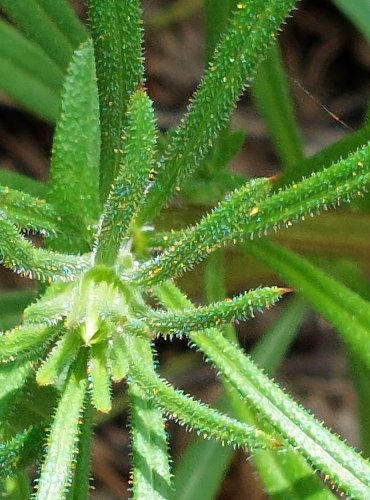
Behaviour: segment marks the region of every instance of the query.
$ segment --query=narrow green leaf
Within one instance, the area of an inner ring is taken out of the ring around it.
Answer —
[[[188,176],[197,168],[212,149],[214,142],[227,123],[235,103],[244,87],[253,77],[260,62],[266,56],[268,48],[273,42],[280,26],[295,4],[295,0],[268,0],[264,2],[253,0],[248,2],[242,1],[237,3],[228,27],[203,79],[182,125],[173,136],[159,167],[156,184],[149,195],[149,202],[141,218],[141,222],[154,218],[179,182]]]
[[[295,287],[305,298],[310,303],[327,319],[334,325],[351,351],[370,367],[370,304],[360,296],[302,257],[267,241],[247,245],[244,249],[260,259],[280,274],[290,285]]]
[[[0,186],[0,200],[2,216],[12,221],[12,223],[22,228],[33,231],[38,231],[44,234],[53,233],[57,232],[57,226],[56,222],[57,216],[54,207],[42,200],[21,191],[15,190],[8,187]]]
[[[85,27],[79,19],[70,4],[69,0],[53,0],[51,3],[50,0],[37,0],[38,5],[43,9],[48,16],[68,40],[71,45],[75,48],[81,43],[86,41],[88,37],[88,33]]]
[[[12,26],[3,20],[0,20],[0,36],[1,48],[0,53],[2,57],[10,62],[21,71],[37,80],[38,80],[55,92],[57,98],[64,76],[64,72],[46,55],[44,51],[30,41]]]
[[[299,167],[303,159],[303,152],[301,140],[295,119],[293,109],[293,104],[290,98],[288,84],[286,79],[278,45],[274,45],[270,50],[268,56],[261,64],[252,85],[252,92],[258,108],[266,123],[277,154],[283,165],[284,169],[288,171],[292,170],[292,174],[295,178],[299,177],[305,173],[295,167]]]
[[[333,0],[334,4],[345,14],[368,40],[370,40],[370,29],[368,21],[370,17],[370,5],[368,0],[356,0],[356,2],[349,2],[345,0]]]
[[[207,357],[216,367],[225,380],[244,401],[247,407],[255,410],[263,421],[269,422],[284,438],[284,443],[292,445],[293,449],[303,455],[310,463],[325,473],[336,486],[356,497],[356,492],[360,491],[359,498],[366,492],[370,492],[370,467],[368,463],[326,429],[309,414],[287,396],[253,364],[249,357],[245,356],[236,346],[221,335],[218,336],[218,342],[214,340],[216,332],[213,328],[199,333],[194,332],[189,335],[190,339]],[[161,302],[169,308],[181,308],[189,306],[189,301],[172,283],[166,283],[155,287],[154,292]],[[295,461],[290,458],[286,466],[298,467]],[[318,499],[331,498],[327,494],[318,492]],[[298,474],[300,470],[295,468],[293,473]]]
[[[190,339],[217,368],[220,373],[246,403],[253,406],[261,417],[268,420],[271,425],[294,449],[298,451],[316,468],[323,472],[334,485],[346,494],[358,498],[366,498],[370,493],[370,466],[368,462],[332,434],[290,398],[258,369],[249,358],[244,355],[238,348],[230,343],[220,335],[216,344],[214,340],[214,334],[212,330],[206,330],[200,333],[190,333]]]
[[[299,297],[294,297],[288,300],[283,311],[276,322],[272,326],[264,335],[253,347],[251,354],[257,365],[265,369],[270,374],[274,373],[283,359],[289,347],[297,333],[299,327],[303,321],[307,308],[306,303]]]
[[[36,197],[45,198],[47,193],[47,185],[39,181],[37,181],[32,178],[17,172],[14,172],[4,168],[0,168],[0,184],[4,186],[8,186],[9,188],[25,192],[32,196]]]
[[[77,218],[81,223],[79,228],[80,234],[75,236],[68,231],[65,236],[61,236],[52,242],[52,246],[59,250],[74,251],[78,250],[87,251],[86,241],[91,240],[91,229],[89,225],[98,218],[99,208],[99,156],[100,146],[99,109],[95,73],[94,57],[92,44],[89,42],[75,51],[65,80],[60,113],[54,138],[51,165],[51,176],[48,199],[56,206],[62,218],[62,223],[67,224]]]
[[[64,498],[72,482],[74,464],[77,454],[76,444],[77,444],[80,431],[82,411],[87,387],[86,364],[86,352],[81,351],[79,356],[76,360],[71,368],[60,400],[53,421],[48,438],[46,455],[41,469],[41,473],[37,483],[37,491],[36,496],[37,500],[48,500],[60,498]]]
[[[99,94],[101,134],[101,156],[100,160],[101,200],[105,201],[110,189],[111,184],[119,172],[120,155],[116,153],[122,149],[123,135],[126,121],[125,116],[131,94],[136,90],[138,85],[143,83],[142,37],[140,1],[136,0],[125,2],[118,0],[88,0],[89,12],[92,26]]]
[[[341,202],[349,202],[353,196],[360,194],[370,182],[370,172],[368,160],[370,153],[370,145],[367,145],[330,167],[317,173],[313,173],[310,177],[274,193],[267,197],[261,187],[269,183],[266,179],[253,180],[229,196],[195,226],[185,230],[174,232],[167,240],[167,246],[161,255],[144,264],[136,274],[135,279],[146,284],[157,283],[181,274],[193,265],[206,257],[206,255],[226,242],[242,240],[248,237],[252,239],[256,232],[259,237],[270,229],[277,229],[282,223],[289,227],[295,221],[304,219],[305,215],[324,210]]]
[[[15,22],[21,30],[25,32],[29,39],[43,49],[46,54],[63,70],[66,68],[72,55],[74,46],[68,39],[65,33],[69,30],[67,25],[63,33],[60,29],[60,23],[55,22],[59,16],[64,3],[65,10],[69,7],[64,0],[54,0],[46,11],[43,1],[35,0],[18,0],[15,2],[11,0],[1,0],[0,5]]]
[[[125,351],[125,344],[121,333],[117,328],[117,331],[113,331],[111,341],[109,357],[111,365],[112,380],[115,382],[119,382],[126,377],[128,370],[128,360],[127,355]]]
[[[67,372],[69,367],[76,357],[82,344],[80,334],[74,330],[64,330],[60,339],[56,344],[38,370],[36,377],[37,383],[42,386],[47,385],[54,384],[62,374]]]
[[[31,372],[32,363],[26,359],[20,359],[10,363],[4,364],[0,364],[0,421],[2,425],[13,402],[15,395],[25,384]]]
[[[21,275],[42,281],[51,282],[59,280],[64,281],[69,281],[76,278],[82,271],[88,267],[88,260],[85,256],[79,257],[71,255],[56,253],[33,247],[30,242],[21,236],[15,226],[0,217],[0,257],[4,266]]]
[[[181,336],[190,330],[197,331],[227,323],[238,319],[243,320],[249,317],[254,317],[254,312],[257,311],[261,312],[275,304],[284,292],[284,290],[277,287],[266,287],[246,292],[232,299],[216,302],[210,305],[202,307],[188,307],[182,310],[175,312],[153,311],[148,311],[144,320],[139,320],[131,322],[128,326],[138,329],[147,327],[150,332],[159,335],[169,336],[176,335]]]
[[[73,283],[62,283],[58,282],[50,285],[43,296],[38,301],[31,304],[24,310],[23,317],[25,324],[39,324],[43,323],[47,325],[52,325],[62,320],[68,314],[72,307],[72,303],[74,296],[73,292],[75,284]]]
[[[48,86],[37,78],[27,73],[16,65],[11,61],[4,57],[0,54],[0,87],[3,91],[32,112],[45,119],[51,122],[55,122],[58,114],[59,100],[58,93],[53,90]]]
[[[87,499],[89,495],[90,485],[91,452],[93,419],[92,418],[93,410],[91,404],[87,401],[85,405],[84,413],[82,417],[82,422],[80,432],[78,448],[79,448],[75,470],[74,471],[72,487],[69,496],[70,499],[74,500]]]
[[[47,343],[55,337],[56,331],[43,324],[36,324],[34,325],[25,325],[17,327],[0,335],[0,362],[6,362],[13,361],[18,358],[25,356],[29,359],[36,358],[39,352],[39,348]]]
[[[97,410],[107,414],[111,408],[111,387],[110,374],[108,368],[107,348],[108,350],[107,340],[94,344],[90,348],[90,354],[88,364],[88,369],[90,385],[91,397],[92,403]]]
[[[13,476],[33,464],[37,459],[41,453],[45,431],[43,427],[30,427],[23,432],[18,434],[8,442],[0,443],[0,476],[1,478]]]
[[[154,283],[174,277],[175,269],[180,274],[190,267],[193,263],[199,261],[212,251],[221,246],[221,242],[228,241],[235,237],[236,232],[235,228],[245,224],[246,216],[267,194],[271,188],[271,183],[268,179],[262,178],[253,180],[247,183],[240,189],[225,197],[226,201],[219,203],[213,211],[202,219],[198,226],[171,234],[166,241],[167,249],[159,256],[140,268],[136,277],[146,283]]]
[[[118,175],[113,184],[104,208],[97,237],[96,248],[96,262],[111,265],[115,263],[123,239],[127,234],[128,227],[149,189],[152,182],[150,178],[154,174],[151,170],[154,159],[154,150],[156,142],[156,129],[153,109],[151,101],[144,91],[138,90],[131,96],[128,113],[128,121],[122,150],[116,152],[121,156]]]
[[[34,290],[25,288],[21,289],[11,290],[0,290],[0,331],[8,330],[19,324],[24,310],[30,303],[34,299],[36,294]]]
[[[170,468],[168,457],[167,437],[161,411],[156,407],[148,396],[148,389],[137,384],[133,366],[130,365],[128,378],[131,415],[132,455],[133,468],[132,472],[133,498],[144,499],[163,500],[173,498]],[[149,339],[135,338],[125,336],[126,352],[135,357],[135,361],[148,368],[153,365],[153,359]]]
[[[263,450],[256,449],[253,453],[253,459],[268,492],[276,494],[280,491],[281,495],[275,498],[294,500],[309,491],[313,500],[325,500],[333,498],[331,492],[321,485],[319,479],[315,477],[312,470],[298,453],[293,450],[288,449],[279,454],[272,450],[267,449]],[[282,358],[293,336],[300,321],[303,304],[301,300],[295,301],[286,311],[275,325],[260,342],[253,351],[258,361],[259,366],[273,370]],[[202,462],[205,468],[204,475],[209,475],[210,468],[214,470],[213,463],[216,459],[221,472],[231,457],[227,449],[218,449],[210,443],[196,442],[194,446],[194,452],[205,453]],[[189,300],[173,285],[168,283],[155,287],[154,293],[165,306],[174,309],[189,307]],[[252,408],[248,407],[241,403],[236,392],[223,379],[229,400],[228,406],[225,398],[221,403],[232,408],[234,415],[241,421],[251,425],[256,425],[257,419],[253,417]],[[205,478],[199,477],[201,470],[197,476],[200,486],[200,491],[203,491],[203,485],[207,483]],[[194,455],[190,448],[187,454],[188,460],[194,463]],[[184,466],[180,463],[180,474],[187,474],[186,462]],[[183,489],[176,490],[187,499],[187,489]],[[191,478],[191,484],[193,484],[194,469],[190,468],[188,474]],[[175,486],[179,480],[179,488],[183,480],[182,475],[179,479],[175,474]],[[203,498],[194,491],[194,498]],[[221,452],[221,457],[214,457],[218,452]],[[258,426],[261,429],[261,421]],[[204,492],[205,498],[208,493]],[[230,341],[235,342],[232,337]]]
[[[206,439],[212,437],[222,442],[244,447],[249,449],[260,448],[275,448],[281,445],[277,440],[256,428],[240,422],[216,411],[206,405],[195,400],[181,391],[175,389],[151,369],[147,368],[140,360],[128,337],[127,346],[130,357],[130,375],[144,392],[146,398],[151,400],[158,407],[179,423],[195,429]]]

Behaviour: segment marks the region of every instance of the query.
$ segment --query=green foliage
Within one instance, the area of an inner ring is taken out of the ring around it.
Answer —
[[[270,288],[263,288],[243,294],[238,297],[219,302],[215,302],[211,305],[197,308],[191,307],[187,308],[180,312],[148,311],[144,322],[142,319],[128,326],[135,330],[148,328],[150,332],[159,335],[170,336],[175,335],[182,336],[183,332],[201,330],[232,321],[244,319],[248,317],[254,317],[254,311],[257,310],[261,312],[276,303],[285,291],[276,287]]]
[[[127,129],[125,135],[125,140],[122,145],[124,149],[116,152],[122,156],[120,162],[118,175],[110,192],[102,214],[97,238],[95,259],[97,263],[104,263],[108,265],[113,265],[116,259],[124,237],[127,233],[127,229],[139,206],[143,201],[150,188],[152,172],[151,172],[154,156],[154,150],[156,139],[156,133],[153,110],[149,99],[145,92],[139,90],[132,94],[129,104]]]
[[[255,74],[259,63],[266,57],[267,49],[273,43],[277,29],[296,2],[291,0],[262,2],[255,0],[237,2],[231,16],[229,25],[215,51],[213,58],[183,122],[173,135],[165,153],[158,166],[158,184],[161,188],[153,189],[141,221],[152,218],[166,202],[170,194],[181,181],[201,165],[206,156],[211,151],[215,141],[228,122],[232,110],[242,90]]]
[[[100,173],[101,183],[100,187],[101,198],[104,202],[111,188],[112,182],[118,174],[122,154],[127,110],[130,96],[144,80],[144,72],[142,55],[141,11],[139,1],[121,2],[117,0],[108,0],[103,3],[99,0],[89,0],[89,12],[91,21],[92,35],[94,43],[99,95],[101,132],[101,148]]]
[[[144,87],[140,2],[89,0],[92,41],[65,1],[32,0],[13,2],[2,0],[0,4],[28,39],[4,22],[0,23],[0,40],[5,40],[0,56],[11,69],[8,80],[0,71],[0,86],[10,93],[16,77],[26,77],[11,95],[32,110],[50,120],[55,118],[60,88],[62,94],[52,152],[50,183],[44,187],[11,172],[0,176],[0,257],[5,268],[43,283],[38,298],[25,308],[20,325],[11,323],[20,313],[20,304],[6,321],[0,341],[0,477],[7,478],[2,487],[10,497],[24,490],[24,469],[35,462],[39,464],[35,499],[84,498],[88,497],[93,409],[109,414],[113,402],[112,383],[126,379],[131,422],[133,498],[159,499],[183,498],[190,466],[179,467],[179,475],[173,483],[165,421],[169,417],[205,438],[246,450],[251,455],[269,494],[276,498],[333,498],[327,485],[352,498],[370,497],[370,464],[314,418],[262,372],[275,370],[296,332],[306,306],[297,298],[253,352],[257,365],[237,345],[237,336],[230,322],[245,319],[274,305],[288,289],[270,286],[227,297],[224,246],[233,244],[265,261],[337,328],[365,375],[369,366],[369,296],[361,296],[300,256],[266,241],[246,242],[338,205],[364,193],[370,183],[370,150],[367,127],[312,158],[304,159],[284,73],[274,40],[279,29],[295,5],[295,0],[228,1],[212,10],[212,2],[206,2],[208,68],[181,125],[156,146],[158,136],[152,103]],[[282,179],[246,179],[229,174],[225,167],[241,146],[244,134],[230,130],[229,117],[241,92],[261,67],[253,89],[284,167]],[[153,338],[182,336],[220,373],[225,395],[217,410],[180,391],[157,373]],[[191,227],[148,235],[145,224],[153,220],[179,185],[188,201],[218,205]],[[207,257],[206,289],[209,305],[195,306],[174,283],[175,279]],[[212,471],[215,448],[197,445],[197,454],[209,467],[198,468],[196,481],[199,486],[207,469]],[[215,492],[232,454],[228,447],[217,463],[218,474],[209,491]],[[38,248],[26,233],[42,235],[48,248]],[[25,306],[36,294],[26,292],[18,301]],[[14,295],[4,297],[1,307],[14,303]],[[45,68],[45,73],[29,63],[32,57]],[[45,105],[39,103],[45,88]],[[321,471],[326,484],[314,472]]]
[[[63,226],[79,224],[78,231],[67,231],[57,237],[56,241],[50,242],[52,247],[71,252],[88,250],[92,230],[91,225],[95,222],[99,212],[99,168],[100,140],[98,99],[96,85],[95,67],[92,43],[88,42],[75,52],[69,66],[65,82],[60,114],[54,137],[48,198],[57,208],[60,215],[64,220]],[[68,174],[68,186],[64,181]],[[85,231],[81,230],[85,225]]]
[[[79,43],[86,40],[87,34],[83,27],[78,21],[66,0],[56,0],[51,3],[46,0],[22,0],[15,2],[8,0],[1,0],[0,5],[16,24],[28,37],[33,42],[41,48],[45,53],[51,59],[64,71],[68,65],[74,49]]]

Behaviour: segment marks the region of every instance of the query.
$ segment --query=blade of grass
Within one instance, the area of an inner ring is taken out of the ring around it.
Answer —
[[[47,185],[41,182],[37,181],[32,178],[17,172],[14,172],[4,168],[0,168],[0,184],[4,186],[8,186],[10,188],[26,192],[32,196],[43,198],[45,199],[47,191]]]
[[[0,290],[0,332],[12,328],[19,323],[24,309],[36,298],[36,291],[29,289],[23,289],[19,290]]]
[[[0,55],[0,88],[7,94],[19,102],[29,110],[50,122],[55,122],[58,114],[59,101],[57,93],[38,79],[25,72],[11,61]]]
[[[370,41],[370,28],[369,24],[370,14],[370,4],[368,0],[356,0],[356,2],[349,2],[346,0],[332,0],[335,5],[346,15],[366,38]]]
[[[72,255],[50,252],[40,248],[35,248],[30,242],[20,235],[16,227],[4,219],[0,218],[0,253],[3,265],[8,268],[19,274],[42,281],[50,282],[59,280],[66,281],[70,281],[88,267],[88,259],[83,256],[79,257]]]
[[[300,177],[304,174],[299,169],[303,159],[303,153],[302,144],[298,128],[294,114],[294,107],[289,94],[289,88],[284,70],[280,52],[278,45],[274,45],[270,50],[268,56],[259,66],[256,77],[252,83],[252,94],[259,110],[263,117],[266,123],[277,154],[282,163],[286,175],[292,175],[296,178]]]
[[[268,241],[257,241],[242,248],[259,259],[275,270],[289,285],[295,287],[305,298],[311,304],[328,320],[333,324],[341,335],[348,348],[370,368],[370,303],[310,262],[301,256]]]
[[[37,0],[38,4],[45,12],[69,41],[73,48],[77,48],[78,45],[86,41],[88,37],[88,31],[79,19],[70,4],[69,0],[53,0],[52,2],[49,0]]]
[[[0,20],[0,51],[1,57],[8,60],[21,71],[38,80],[55,92],[57,97],[61,87],[64,75],[64,72],[56,65],[54,61],[47,56],[44,51],[30,41],[7,22]]]
[[[43,1],[35,0],[18,0],[15,2],[12,0],[0,0],[0,5],[14,21],[21,30],[27,34],[28,38],[36,44],[63,70],[65,70],[70,60],[75,45],[69,41],[67,33],[70,26],[65,26],[63,31],[60,29],[63,22],[60,18],[60,13],[71,9],[69,5],[63,0],[52,0],[46,9]]]
[[[365,125],[357,131],[347,135],[338,141],[330,145],[308,158],[305,158],[301,164],[294,167],[289,171],[283,172],[283,175],[277,179],[276,186],[283,186],[297,179],[296,175],[296,171],[300,172],[304,175],[307,176],[316,171],[319,171],[325,168],[347,156],[357,149],[366,145],[370,139],[370,123],[369,125]]]

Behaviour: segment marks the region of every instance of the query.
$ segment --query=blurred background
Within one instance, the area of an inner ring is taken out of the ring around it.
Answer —
[[[306,154],[311,155],[356,129],[363,123],[368,103],[370,72],[370,54],[368,42],[337,6],[330,0],[302,0],[278,38]],[[201,77],[205,63],[204,16],[201,0],[183,1],[143,0],[148,93],[154,101],[159,127],[164,131],[178,124]],[[305,310],[298,334],[277,374],[277,380],[306,407],[312,409],[315,415],[355,447],[359,442],[355,393],[339,338],[326,321],[310,310]],[[53,130],[53,124],[30,114],[4,93],[0,93],[0,168],[19,172],[42,181],[47,181]],[[127,499],[129,484],[129,463],[130,457],[127,408],[122,385],[114,387],[116,396],[113,412],[108,416],[98,415],[94,443],[93,467],[94,487],[92,498],[96,500]],[[241,150],[231,163],[231,170],[253,176],[276,175],[279,171],[279,163],[265,126],[247,88],[233,116],[233,128],[244,130],[245,138]],[[157,345],[158,354],[166,377],[178,387],[212,404],[216,401],[220,394],[214,371],[202,361],[200,356],[189,352],[185,342],[177,341],[172,343],[159,341]],[[242,452],[235,452],[216,499],[261,500],[265,497],[251,463]],[[231,295],[254,286],[280,283],[270,271],[231,252],[227,255],[226,270],[227,292]],[[236,326],[242,345],[248,350],[261,335],[275,323],[288,298],[272,310]],[[169,211],[172,228],[196,219],[207,207],[190,207],[180,196]],[[321,261],[329,264],[333,256],[353,256],[354,251],[358,251],[358,267],[368,273],[369,267],[368,247],[353,250],[349,240],[346,246],[326,248]],[[197,304],[204,301],[202,278],[203,266],[185,277],[181,284]],[[174,424],[168,423],[174,464],[193,436]],[[9,291],[24,287],[30,290],[30,298],[35,291],[33,283],[0,269],[0,289]],[[290,246],[318,256],[323,249],[318,242],[301,241],[297,231],[297,242],[290,236]],[[83,1],[71,1],[81,19],[87,18]],[[283,241],[285,231],[278,234]],[[6,317],[7,311],[2,309],[1,314]]]

